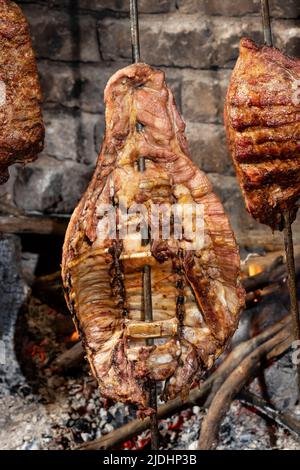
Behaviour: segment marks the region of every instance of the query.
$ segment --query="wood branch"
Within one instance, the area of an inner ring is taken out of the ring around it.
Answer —
[[[56,358],[51,365],[56,368],[65,370],[72,369],[73,369],[80,366],[83,361],[85,356],[85,352],[82,346],[82,342],[78,342],[68,350],[63,353]]]
[[[277,256],[273,262],[260,273],[256,275],[245,278],[242,282],[246,292],[254,292],[272,284],[276,284],[281,285],[286,279],[287,275],[286,264],[281,261],[283,260],[282,256]],[[300,259],[299,248],[297,251],[298,253],[295,258],[295,266],[297,275],[300,275]]]
[[[243,360],[252,353],[258,350],[259,347],[272,338],[278,333],[290,326],[291,322],[290,315],[286,315],[283,319],[270,326],[254,337],[242,343],[238,344],[235,348],[220,365],[217,370],[218,374],[214,381],[204,406],[208,408],[210,405],[217,392],[220,388],[231,372],[235,370]],[[227,364],[229,360],[231,362],[233,367],[229,369]],[[278,355],[281,354],[279,347],[278,348]]]
[[[270,277],[273,273],[279,266],[283,266],[283,262],[284,260],[283,256],[278,256],[271,264],[270,266],[260,273],[253,276],[251,276],[243,280],[243,285],[246,291],[248,292],[252,292],[258,290],[256,289],[261,289],[270,284]]]
[[[237,398],[244,404],[253,407],[258,411],[265,417],[269,418],[277,424],[285,429],[298,438],[300,438],[300,420],[290,413],[286,412],[282,412],[277,410],[261,397],[243,389],[239,394]]]
[[[248,277],[243,280],[243,285],[247,293],[246,298],[246,308],[251,308],[256,303],[265,297],[282,289],[286,281],[287,276],[286,265],[282,264],[283,260],[283,256],[279,256],[263,271],[257,275]],[[300,276],[300,256],[295,257],[296,274]]]
[[[262,289],[256,290],[257,291],[248,292],[246,295],[246,309],[248,309],[252,307],[256,304],[261,301],[266,297],[277,292],[281,289],[281,287],[279,283],[275,283],[277,284],[272,284],[267,286]]]
[[[262,359],[265,358],[270,359],[272,356],[272,351],[278,351],[278,345],[285,343],[289,346],[292,340],[290,323],[272,338],[263,343],[244,359],[220,387],[216,393],[212,401],[206,416],[203,421],[199,441],[199,450],[209,450],[215,448],[217,444],[218,433],[219,427],[222,421],[229,409],[233,399],[247,382],[255,373]]]
[[[7,215],[12,215],[17,216],[24,215],[24,212],[17,207],[15,205],[1,197],[0,200],[0,214]]]
[[[180,397],[170,401],[158,408],[158,418],[165,418],[186,408],[202,402],[211,390],[214,383],[223,383],[226,378],[239,366],[240,362],[263,343],[271,338],[276,334],[284,329],[290,322],[289,316],[285,318],[265,330],[254,338],[240,344],[232,351],[228,354],[219,366],[200,386],[200,388],[196,388],[191,391],[186,401],[183,402]],[[134,420],[127,424],[96,440],[82,444],[77,448],[80,450],[97,450],[110,449],[133,437],[137,434],[149,428],[150,424],[149,417],[142,421],[138,419]]]
[[[35,234],[54,235],[63,237],[65,233],[68,223],[68,219],[64,218],[60,218],[41,216],[25,216],[0,216],[0,232],[4,233],[23,234],[29,233],[31,234]]]
[[[31,286],[32,292],[33,295],[44,303],[57,310],[69,314],[69,310],[64,297],[64,293],[61,276],[61,272],[59,271],[52,274],[38,277],[34,281]]]
[[[286,264],[285,262],[282,266],[279,266],[273,270],[274,271],[270,273],[270,277],[269,282],[272,283],[281,283],[285,281],[287,277],[287,273]],[[295,257],[295,268],[297,276],[299,276],[300,274],[300,259],[299,250],[298,248],[298,253]]]

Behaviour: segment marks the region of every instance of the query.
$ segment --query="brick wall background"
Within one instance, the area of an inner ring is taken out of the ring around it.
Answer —
[[[44,99],[44,118],[46,126],[46,149],[37,161],[23,168],[12,169],[10,181],[1,188],[1,194],[13,200],[17,206],[25,211],[37,211],[47,213],[71,213],[91,177],[103,135],[104,121],[103,90],[107,80],[116,70],[128,64],[131,58],[128,0],[23,0],[18,2],[23,9],[29,21],[40,74]],[[208,173],[228,212],[240,243],[252,246],[265,245],[272,247],[279,244],[281,239],[267,228],[255,223],[246,213],[225,143],[225,136],[222,119],[224,97],[231,71],[238,54],[239,39],[245,35],[262,42],[261,20],[259,14],[260,0],[139,0],[142,60],[165,70],[167,81],[175,95],[178,107],[185,118],[192,157],[202,170]],[[270,0],[275,45],[291,55],[300,56],[300,0]],[[295,227],[295,236],[300,243],[300,222]]]

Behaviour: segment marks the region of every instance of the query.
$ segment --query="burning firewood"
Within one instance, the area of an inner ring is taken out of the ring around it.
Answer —
[[[79,367],[82,363],[84,359],[85,353],[82,345],[80,341],[73,346],[69,349],[63,353],[53,361],[52,366],[55,368],[65,370],[71,369]]]
[[[290,321],[288,317],[266,329],[261,333],[255,337],[245,342],[240,344],[232,351],[228,355],[216,370],[202,383],[200,388],[193,389],[189,394],[188,398],[184,401],[179,397],[163,405],[158,408],[158,416],[160,419],[177,413],[187,407],[202,403],[209,393],[215,395],[220,385],[232,376],[242,363],[251,363],[252,366],[248,369],[243,368],[245,381],[251,378],[260,361],[261,357],[265,356],[270,359],[284,352],[283,348],[277,349],[278,345],[284,344],[284,348],[288,349],[291,340],[290,331]],[[149,428],[150,424],[149,417],[142,421],[138,419],[134,420],[118,429],[96,440],[80,445],[77,449],[84,450],[97,450],[110,449],[129,439],[135,435]],[[216,424],[216,428],[218,428],[219,420]]]
[[[274,336],[274,337],[263,343],[240,362],[239,366],[229,376],[220,387],[213,398],[210,406],[202,424],[199,442],[199,449],[206,450],[214,448],[217,444],[217,436],[219,427],[221,422],[229,408],[233,399],[242,388],[253,375],[257,369],[262,358],[266,358],[270,359],[272,357],[272,350],[276,349],[278,345],[284,343],[287,350],[290,346],[292,341],[291,330],[291,325],[289,324]]]

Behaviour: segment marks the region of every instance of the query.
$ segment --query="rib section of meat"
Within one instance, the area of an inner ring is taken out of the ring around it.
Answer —
[[[195,380],[212,365],[223,350],[236,328],[244,301],[244,293],[239,280],[240,267],[238,249],[231,227],[220,202],[213,192],[207,177],[191,161],[184,133],[185,126],[176,109],[172,93],[165,84],[164,73],[144,64],[135,64],[118,71],[109,81],[105,90],[106,116],[106,133],[93,178],[72,217],[67,232],[63,250],[62,273],[67,302],[83,341],[92,370],[99,383],[103,395],[119,401],[137,404],[142,409],[147,410],[149,395],[149,381],[166,381],[163,397],[167,399],[187,393]],[[163,208],[165,215],[175,205],[180,208],[190,204],[203,209],[203,240],[201,246],[191,250],[193,234],[187,225],[183,225],[183,238],[175,237],[175,221],[170,217],[172,228],[171,235],[164,240],[159,229],[157,238],[153,237],[154,226],[148,223],[148,231],[143,235],[143,226],[153,214],[153,206]],[[143,268],[146,264],[151,267],[153,322],[144,322],[143,281]],[[120,216],[121,211],[137,204],[145,209],[139,232],[132,232],[127,228],[136,223],[134,214],[130,214],[125,224]],[[103,204],[117,208],[117,234],[111,235],[113,228],[108,216],[101,208]],[[137,163],[140,156],[146,157],[146,170],[140,173]],[[149,346],[149,338],[154,339],[154,344]]]
[[[267,46],[259,47],[249,39],[242,39],[240,45],[240,54],[232,75],[225,103],[225,121],[228,143],[242,191],[246,202],[247,209],[253,217],[259,221],[268,225],[273,229],[283,229],[282,210],[289,210],[293,221],[297,211],[295,204],[300,195],[300,60],[287,57],[276,48]]]
[[[41,95],[36,64],[27,22],[20,8],[13,2],[5,0],[0,0],[0,183],[4,183],[9,178],[8,167],[16,162],[23,163],[34,161],[43,147],[44,137],[44,129],[40,107]]]

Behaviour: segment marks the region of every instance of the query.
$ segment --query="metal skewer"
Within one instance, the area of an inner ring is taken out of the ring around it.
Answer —
[[[130,11],[131,33],[132,55],[132,60],[134,64],[140,62],[139,24],[138,23],[138,11],[137,0],[130,0]],[[150,395],[149,404],[150,408],[154,409],[154,413],[151,414],[150,418],[151,448],[156,451],[159,447],[159,438],[157,412],[157,393],[156,382],[150,382]],[[143,288],[144,310],[144,317],[146,322],[153,322],[152,296],[151,291],[151,266],[145,265],[143,269]],[[146,168],[144,156],[139,156],[138,166],[139,172],[144,172]],[[146,344],[150,346],[154,344],[154,338],[148,338]],[[137,122],[137,131],[142,132],[142,125]],[[150,240],[142,240],[142,244],[148,244]]]
[[[264,41],[266,45],[271,46],[273,45],[272,34],[270,17],[269,8],[269,1],[267,0],[261,0],[261,10],[263,26],[264,36]]]
[[[283,232],[284,234],[284,241],[288,279],[288,286],[290,297],[290,308],[292,319],[295,340],[300,340],[300,324],[299,307],[297,297],[297,291],[295,267],[294,255],[293,238],[290,215],[290,211],[286,208],[282,213],[284,224]],[[267,46],[271,46],[273,45],[270,15],[269,4],[268,0],[261,0],[261,7],[264,35],[264,40]],[[300,362],[297,366],[298,389],[300,395]]]
[[[289,211],[285,210],[283,213],[284,223],[284,243],[285,247],[286,259],[288,278],[288,285],[290,297],[290,308],[292,320],[294,335],[294,340],[300,340],[300,326],[299,307],[297,297],[297,289],[295,267],[294,254],[293,239],[292,230]],[[300,363],[298,363],[297,367],[298,389],[300,394]]]

